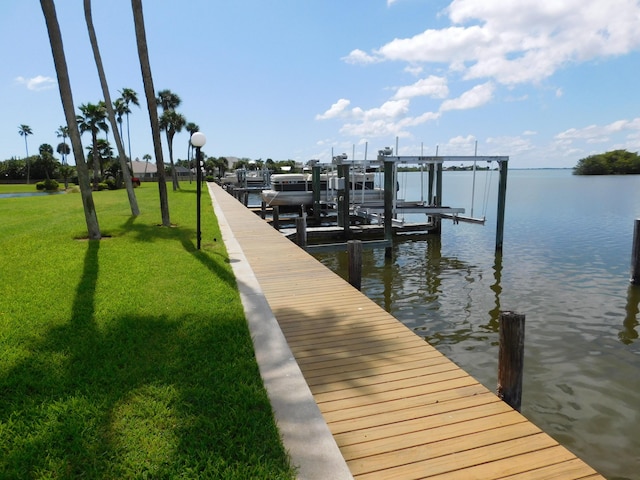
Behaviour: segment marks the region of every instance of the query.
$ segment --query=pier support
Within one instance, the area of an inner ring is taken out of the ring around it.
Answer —
[[[436,179],[435,192],[435,198],[434,205],[439,207],[442,206],[443,184],[443,163],[435,164],[435,175]],[[436,215],[433,222],[435,227],[433,231],[435,234],[440,235],[442,231],[442,215]]]
[[[636,285],[640,285],[640,218],[635,220],[634,225],[633,245],[632,249],[631,270],[631,276],[630,280],[631,284]]]
[[[395,163],[391,161],[385,161],[384,164],[384,238],[387,243],[387,247],[385,247],[385,258],[392,258],[392,250],[393,235],[392,231],[393,211],[393,202],[395,194],[394,175]]]
[[[499,345],[498,376],[497,395],[515,410],[520,411],[521,407],[523,375],[524,353],[525,315],[508,311],[500,312],[499,325]]]
[[[320,170],[320,166],[314,165],[312,168],[312,179],[313,201],[313,214],[315,223],[318,224],[320,223],[320,205],[321,191]]]
[[[273,206],[272,211],[272,226],[277,230],[279,230],[279,206]]]
[[[500,174],[499,183],[497,215],[496,221],[497,221],[495,253],[501,253],[503,246],[504,226],[507,180],[508,166],[508,162],[504,160],[502,161],[498,161],[498,166]]]
[[[362,269],[362,254],[363,248],[361,240],[351,240],[347,242],[348,258],[348,271],[349,283],[354,287],[361,291]]]
[[[307,234],[306,215],[301,216],[296,218],[296,241],[297,245],[304,249],[307,245]]]

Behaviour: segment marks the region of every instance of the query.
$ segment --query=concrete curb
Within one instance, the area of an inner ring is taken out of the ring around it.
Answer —
[[[301,480],[354,479],[318,407],[280,328],[278,323],[245,256],[216,200],[216,194],[228,195],[218,185],[208,183],[208,189],[238,286],[262,379],[269,397],[283,444],[289,455],[291,463],[297,470],[297,478]]]

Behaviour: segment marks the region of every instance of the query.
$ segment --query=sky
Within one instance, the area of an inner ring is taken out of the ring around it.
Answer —
[[[183,100],[177,110],[200,127],[208,140],[202,150],[209,156],[233,156],[239,158],[330,162],[333,155],[373,159],[380,148],[397,146],[399,155],[508,155],[510,168],[572,168],[580,158],[616,149],[640,151],[640,0],[344,0],[143,0],[148,46],[155,90],[169,89]],[[0,145],[0,160],[26,156],[25,140],[18,132],[20,124],[29,125],[34,133],[26,139],[30,155],[43,143],[58,146],[57,132],[64,119],[46,27],[38,0],[0,0]],[[136,45],[130,0],[93,0],[93,19],[112,99],[125,87],[137,91],[141,107],[132,106],[130,118],[131,146],[133,159],[154,153]],[[101,101],[102,93],[89,42],[81,0],[56,0],[76,111],[81,104]],[[174,158],[187,157],[189,135],[185,130],[174,137]],[[91,139],[85,133],[82,144],[86,147]]]

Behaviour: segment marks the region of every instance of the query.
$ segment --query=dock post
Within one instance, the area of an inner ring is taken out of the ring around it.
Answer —
[[[345,240],[349,240],[350,236],[350,188],[349,165],[342,165],[344,182],[344,190],[342,206],[343,207],[342,212],[338,213],[343,216],[342,217],[343,226],[344,230],[344,236]]]
[[[433,200],[433,188],[435,172],[435,164],[429,162],[428,169],[428,204],[432,204]]]
[[[263,201],[261,203],[261,218],[264,220],[266,217],[266,203],[267,202]]]
[[[277,230],[279,230],[279,206],[274,206],[272,209],[272,226]]]
[[[318,224],[320,223],[320,203],[321,193],[320,170],[320,166],[314,165],[312,168],[312,179],[313,201],[313,214],[315,223]]]
[[[343,210],[344,198],[344,189],[341,183],[343,180],[339,182],[337,186],[337,210],[338,208],[337,217],[337,227],[343,227],[343,213],[342,215]],[[337,167],[337,174],[339,179],[343,179],[343,170],[340,163]]]
[[[633,247],[632,248],[631,271],[631,277],[630,282],[634,285],[640,285],[640,218],[637,218],[634,223]]]
[[[393,200],[395,193],[395,186],[393,181],[395,164],[391,161],[385,161],[384,164],[384,238],[387,243],[385,250],[385,258],[392,258],[392,248],[393,234],[392,229],[393,211]]]
[[[438,207],[442,206],[443,186],[443,163],[439,163],[435,165],[435,174],[436,178],[435,193],[435,198],[434,205]],[[442,231],[442,215],[436,215],[433,220],[434,226],[434,234],[440,235]]]
[[[520,411],[521,407],[523,375],[524,355],[525,315],[508,311],[500,312],[499,325],[499,350],[497,395],[515,410]]]
[[[500,174],[499,181],[498,201],[497,212],[497,221],[496,238],[495,253],[502,252],[504,231],[504,223],[506,200],[507,174],[508,172],[508,161],[499,161],[498,166]]]
[[[359,290],[361,290],[362,270],[362,242],[359,240],[350,240],[347,242],[348,258],[348,267],[349,283]]]
[[[306,248],[307,244],[306,220],[306,216],[304,215],[296,218],[296,244],[302,248]]]

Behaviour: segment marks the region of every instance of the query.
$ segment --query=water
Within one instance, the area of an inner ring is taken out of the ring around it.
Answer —
[[[5,194],[0,193],[0,198],[14,198],[23,197],[44,196],[60,194],[66,193],[63,191],[56,191],[54,192],[33,192],[11,193],[3,193]]]
[[[364,251],[362,291],[495,392],[497,380],[497,336],[499,310],[512,310],[526,315],[525,361],[522,413],[609,479],[640,479],[640,365],[639,316],[640,288],[629,285],[634,220],[640,217],[640,176],[585,177],[573,176],[570,170],[510,170],[508,178],[503,255],[495,257],[495,225],[498,173],[477,172],[473,216],[481,216],[486,208],[487,221],[484,226],[444,221],[442,236],[395,244],[393,262],[385,262],[383,250]],[[445,172],[443,178],[443,204],[471,209],[472,172]],[[400,195],[408,199],[421,199],[420,173],[400,174]],[[346,254],[315,255],[323,264],[347,277]],[[418,215],[405,220],[423,220]]]

